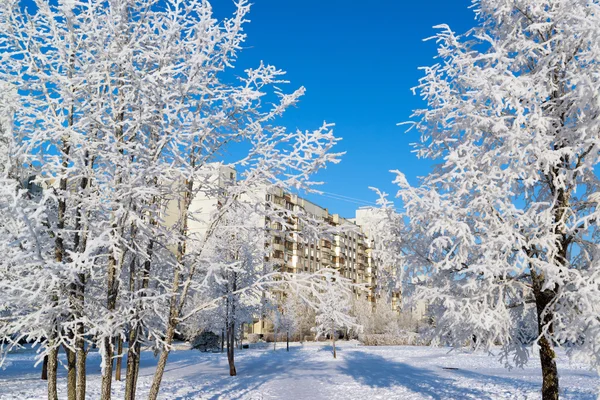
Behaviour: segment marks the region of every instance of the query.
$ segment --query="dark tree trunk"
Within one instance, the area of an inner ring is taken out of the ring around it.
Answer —
[[[223,327],[221,334],[221,354],[224,350],[224,345],[225,347],[224,341],[225,343],[225,330]]]
[[[235,365],[234,355],[235,347],[235,322],[231,321],[228,325],[227,334],[228,343],[227,344],[227,354],[229,366],[230,376],[237,376]]]
[[[290,331],[286,332],[286,351],[290,352],[289,351],[289,332]]]
[[[134,365],[134,375],[133,388],[134,392],[133,393],[134,395],[132,400],[136,399],[135,398],[135,392],[137,387],[137,383],[139,374],[140,359],[141,351],[141,345],[138,341],[135,346],[136,350],[136,355],[137,355],[135,364]]]
[[[234,354],[235,350],[235,314],[236,310],[235,303],[235,298],[231,296],[228,296],[226,306],[227,304],[227,326],[226,324],[227,330],[226,334],[227,338],[227,354],[230,373],[230,376],[236,376],[237,374],[235,366]],[[231,274],[229,282],[230,282],[229,288],[232,292],[236,292],[236,276],[235,272]]]
[[[48,380],[48,356],[46,355],[43,360],[41,376],[41,380]]]
[[[332,340],[333,354],[333,358],[336,359],[337,357],[336,351],[335,334],[335,326],[336,325],[332,324]]]
[[[543,277],[532,271],[532,279],[536,306],[540,349],[539,349],[543,380],[542,389],[542,400],[559,400],[559,380],[556,362],[556,356],[551,337],[553,333],[552,321],[553,317],[552,307],[552,303],[556,294],[555,291],[548,289],[542,291],[543,283]]]
[[[122,360],[123,354],[123,341],[120,335],[117,339],[117,356],[116,361],[115,380],[117,381],[121,381]]]
[[[128,342],[129,346],[127,355],[126,374],[125,393],[124,400],[135,400],[135,377],[136,363],[139,362],[138,355],[136,351],[137,341],[137,327],[134,327],[130,330]]]

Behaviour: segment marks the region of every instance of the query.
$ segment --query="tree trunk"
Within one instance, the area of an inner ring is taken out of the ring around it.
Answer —
[[[135,398],[136,387],[135,383],[137,378],[136,373],[139,363],[139,353],[140,347],[138,342],[139,328],[135,325],[129,332],[128,344],[129,346],[127,354],[126,377],[124,400],[134,400]]]
[[[80,337],[76,341],[76,372],[77,370],[76,379],[76,400],[85,400],[86,394],[86,365],[87,353],[85,349],[84,339],[83,339],[81,331]],[[83,329],[83,326],[80,327]]]
[[[552,323],[553,317],[553,313],[551,309],[551,305],[555,295],[555,291],[548,289],[542,290],[544,284],[543,277],[532,271],[531,273],[536,305],[539,339],[539,349],[543,380],[542,389],[542,400],[559,400],[559,381],[556,360],[556,356],[551,338],[553,331]]]
[[[135,400],[135,380],[136,365],[139,361],[138,354],[136,354],[136,342],[134,329],[130,332],[129,341],[129,347],[127,355],[126,374],[125,393],[124,400]]]
[[[224,350],[225,334],[225,330],[223,327],[221,334],[221,352],[222,354]]]
[[[139,340],[141,329],[139,323],[135,323],[130,326],[128,341],[127,364],[125,390],[125,400],[134,400],[135,398],[139,368],[141,346]],[[142,269],[141,284],[142,291],[136,305],[135,316],[139,315],[141,305],[140,302],[145,296],[145,290],[149,285],[149,276],[153,253],[153,241],[150,241],[146,250],[148,258],[144,263],[144,268]],[[131,294],[135,292],[137,268],[137,259],[135,256],[131,258],[130,267],[129,289]],[[132,238],[136,235],[137,231],[132,227]],[[150,222],[154,225],[154,220]]]
[[[106,337],[104,340],[104,355],[105,365],[102,376],[101,385],[101,400],[110,400],[111,396],[112,377],[113,365],[113,355],[112,342],[110,337]]]
[[[115,380],[117,381],[121,381],[122,360],[123,354],[123,341],[120,335],[117,339],[117,354],[116,363]]]
[[[76,400],[76,355],[75,351],[71,350],[67,346],[63,346],[65,350],[66,354],[67,362],[67,396],[68,400]]]
[[[233,320],[228,324],[227,335],[228,340],[227,351],[228,362],[229,364],[230,376],[237,376],[235,365],[234,355],[235,347],[235,323]]]
[[[48,380],[48,355],[44,356],[42,367],[41,380]]]
[[[166,348],[161,352],[153,380],[148,397],[148,400],[155,400],[157,399],[162,379],[170,351]],[[172,341],[174,334],[175,328],[175,324],[169,323],[166,333],[165,342],[170,345]]]
[[[333,358],[335,359],[337,358],[336,351],[335,334],[335,326],[336,325],[332,324],[332,340],[333,354]]]
[[[169,346],[171,345],[177,324],[177,319],[181,311],[179,310],[183,307],[183,303],[179,303],[180,307],[178,308],[175,294],[177,294],[180,280],[180,272],[177,268],[174,273],[173,284],[171,291],[172,295],[169,308],[169,318],[164,340],[166,346],[161,352],[150,390],[148,400],[157,400],[158,395],[167,360],[170,352]],[[185,244],[181,243],[180,242],[178,252],[178,260],[180,263],[184,253]]]
[[[136,391],[138,378],[139,374],[139,370],[141,357],[141,344],[139,342],[135,344],[136,360],[134,364],[133,381],[133,396],[132,400],[134,400]]]
[[[542,400],[559,400],[559,381],[556,362],[556,356],[551,341],[544,337],[539,341],[540,349],[540,358],[542,369],[543,382],[542,389]]]
[[[57,378],[58,356],[58,349],[59,348],[55,347],[50,350],[48,357],[48,400],[58,400],[57,387]]]
[[[290,352],[289,351],[289,332],[290,331],[286,332],[286,351]]]

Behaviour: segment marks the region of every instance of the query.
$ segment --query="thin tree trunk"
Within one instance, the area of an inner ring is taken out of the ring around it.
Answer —
[[[59,348],[55,347],[50,350],[48,357],[48,400],[58,400],[57,387],[57,378],[58,356],[58,349]]]
[[[235,343],[235,322],[232,317],[232,321],[229,323],[227,333],[228,341],[227,352],[229,368],[230,376],[236,376],[237,374],[235,364],[234,356],[235,346],[234,341]]]
[[[241,323],[240,332],[240,350],[244,349],[243,348],[243,344],[244,330],[244,323]]]
[[[335,359],[337,358],[336,351],[335,334],[335,326],[336,325],[332,324],[332,338],[333,354],[333,358]]]
[[[141,353],[141,345],[139,341],[138,341],[135,346],[136,350],[136,355],[137,355],[135,364],[134,365],[134,372],[133,391],[133,399],[135,399],[135,394],[138,380],[140,363]]]
[[[101,400],[110,400],[111,396],[112,377],[113,365],[113,355],[112,342],[110,337],[104,337],[104,353],[105,365],[102,376],[101,385]]]
[[[148,400],[157,400],[160,386],[170,351],[164,348],[160,355],[158,363],[156,369],[153,381],[148,396]],[[169,324],[168,329],[167,327],[165,342],[170,345],[172,341],[174,334],[175,329],[173,324]]]
[[[66,204],[65,195],[67,188],[67,178],[60,178],[59,185],[60,194],[58,198],[57,223],[56,229],[58,233],[56,234],[54,250],[56,263],[62,263],[65,255],[65,249],[64,240],[62,234],[65,228],[65,222]],[[48,357],[48,400],[54,400],[58,399],[57,388],[58,346],[54,342],[57,336],[59,328],[56,319],[52,322],[54,324],[51,343],[53,347],[50,352]],[[70,146],[68,143],[68,138],[63,138],[62,153],[63,153],[61,167],[65,177],[69,161],[68,156],[70,152]],[[55,305],[58,301],[58,297],[55,293],[51,298]],[[71,107],[71,112],[69,118],[69,126],[72,125],[73,112]]]
[[[185,253],[185,242],[180,242],[178,245],[177,257],[178,265],[175,270],[171,292],[172,296],[170,300],[169,313],[169,318],[164,340],[165,344],[165,348],[161,352],[150,390],[148,400],[156,400],[158,396],[159,391],[170,350],[168,346],[171,345],[178,319],[183,303],[180,302],[178,308],[177,298],[176,294],[178,293],[180,283],[181,273],[179,267],[183,260],[183,256]],[[187,231],[187,217],[183,222],[182,232]]]
[[[76,400],[76,355],[75,351],[71,350],[67,346],[63,346],[65,350],[66,354],[67,362],[67,396],[68,400]]]
[[[117,381],[121,381],[122,360],[123,354],[123,341],[121,336],[120,335],[117,339],[117,354],[116,363],[115,380]]]
[[[183,263],[183,259],[186,253],[186,242],[188,222],[188,210],[192,199],[193,183],[193,179],[186,182],[186,190],[181,209],[182,213],[180,219],[181,224],[180,229],[181,240],[178,245],[177,252],[177,265],[175,270],[171,292],[169,319],[165,336],[165,343],[168,347],[172,343],[174,332],[185,304],[195,271],[195,267],[193,264],[180,291],[180,287],[181,273],[179,267]],[[161,353],[150,391],[149,396],[149,400],[156,400],[158,394],[164,371],[170,350],[166,347]],[[204,237],[209,237],[217,226],[213,221]],[[195,166],[195,161],[192,156],[190,164],[193,169]],[[176,299],[179,293],[179,300]]]
[[[128,338],[128,346],[126,370],[125,397],[124,395],[125,400],[133,400],[135,395],[134,381],[135,363],[136,362],[135,345],[137,341],[137,325],[130,322]],[[130,262],[129,281],[129,293],[135,293],[136,269],[136,257],[132,257]],[[136,312],[137,314],[137,307]]]
[[[135,396],[135,375],[136,363],[138,356],[136,353],[135,348],[137,341],[137,327],[130,330],[128,342],[129,346],[127,355],[126,374],[125,393],[124,400],[134,400]]]
[[[85,400],[86,394],[86,368],[87,352],[85,348],[85,342],[84,338],[85,330],[83,322],[77,322],[75,345],[76,367],[76,391],[75,396],[76,400]],[[82,311],[84,306],[84,293],[86,281],[85,274],[81,273],[79,276],[80,283],[78,285],[78,304]],[[76,315],[79,319],[83,313],[81,311],[77,311]]]
[[[125,400],[134,400],[135,398],[139,368],[141,346],[140,341],[141,327],[137,322],[130,330],[128,341],[129,346],[127,356],[127,366],[125,392]],[[147,248],[147,253],[148,257],[144,263],[144,268],[142,269],[141,284],[142,291],[136,306],[136,315],[139,314],[141,306],[140,302],[145,296],[145,292],[149,285],[149,277],[153,252],[153,241],[149,241]],[[136,268],[137,262],[134,256],[130,263],[130,280],[129,284],[130,293],[135,293],[135,284]],[[155,220],[150,222],[154,224]],[[131,235],[135,235],[134,231]]]
[[[139,327],[134,327],[130,332],[128,341],[129,345],[127,356],[127,363],[125,391],[125,400],[134,400],[135,398],[139,368],[141,346],[139,342]]]
[[[85,342],[84,338],[85,330],[84,324],[82,321],[83,311],[85,307],[85,289],[87,280],[85,270],[77,274],[78,280],[73,287],[75,291],[72,295],[74,299],[74,316],[77,320],[75,333],[76,379],[75,385],[76,389],[75,396],[75,400],[85,400],[86,394],[86,367],[87,353],[85,349]],[[86,249],[88,234],[88,224],[82,221],[82,217],[81,206],[78,206],[76,214],[75,229],[75,236],[73,244],[73,249],[78,252],[82,252]],[[86,168],[91,172],[95,161],[95,157],[90,155],[89,151],[86,150],[84,159]],[[91,179],[85,176],[81,178],[80,187],[81,191],[85,191],[91,183]]]
[[[290,352],[289,351],[289,332],[290,331],[286,332],[286,351]]]
[[[225,334],[225,330],[223,327],[221,334],[221,353],[225,352],[224,351]]]
[[[79,338],[76,339],[76,358],[77,356],[76,364],[77,362],[76,369],[77,373],[76,378],[76,400],[85,400],[86,394],[86,365],[87,353],[85,347],[83,336],[83,326],[81,326],[81,331],[79,334]]]
[[[48,355],[44,356],[42,367],[41,380],[48,380]]]

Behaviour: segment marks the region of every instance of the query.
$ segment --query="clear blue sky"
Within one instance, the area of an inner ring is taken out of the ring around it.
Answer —
[[[455,32],[463,33],[473,26],[475,22],[470,0],[424,0],[418,1],[384,0],[359,1],[355,0],[255,0],[250,15],[251,23],[245,28],[248,34],[247,47],[241,54],[239,67],[253,66],[262,60],[288,72],[287,76],[293,87],[303,85],[308,90],[298,106],[285,117],[285,124],[290,128],[312,129],[317,127],[325,120],[336,124],[335,134],[343,139],[338,149],[347,152],[340,164],[330,166],[317,177],[326,183],[320,188],[324,191],[367,201],[374,201],[377,197],[367,187],[374,186],[395,195],[395,190],[389,170],[398,169],[404,172],[413,184],[417,182],[416,177],[427,174],[431,162],[417,159],[411,152],[410,144],[418,140],[418,135],[415,131],[405,134],[406,127],[397,126],[398,122],[406,121],[414,109],[424,105],[419,97],[413,95],[410,89],[415,86],[422,74],[418,67],[435,63],[436,47],[434,41],[422,42],[436,32],[432,26],[447,23]],[[354,211],[359,205],[322,196],[308,195],[309,199],[329,208],[330,212],[353,218]],[[218,16],[225,15],[233,9],[229,0],[216,0],[212,2]]]

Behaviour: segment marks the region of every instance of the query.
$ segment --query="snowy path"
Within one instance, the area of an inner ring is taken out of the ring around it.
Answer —
[[[304,346],[294,345],[288,354],[281,346],[275,353],[271,348],[253,349],[237,352],[238,377],[229,377],[225,354],[206,354],[191,350],[172,352],[161,390],[161,399],[248,399],[257,400],[286,399],[361,399],[538,399],[541,378],[536,358],[526,369],[507,370],[493,357],[483,354],[448,353],[447,349],[419,347],[363,347],[344,342],[340,347],[337,360],[333,360],[329,346],[311,343]],[[11,366],[0,372],[0,399],[44,399],[44,383],[39,380],[39,369],[31,368],[32,352],[23,352],[10,355]],[[563,399],[595,399],[600,379],[581,365],[570,364],[562,354],[559,366]],[[153,354],[147,351],[143,356],[143,365],[141,370],[139,398],[145,398],[153,373]],[[89,399],[99,399],[99,379],[98,354],[91,353],[89,366],[92,376],[88,384]],[[114,382],[115,399],[122,398],[124,386],[121,382]],[[64,395],[64,377],[59,388]]]

